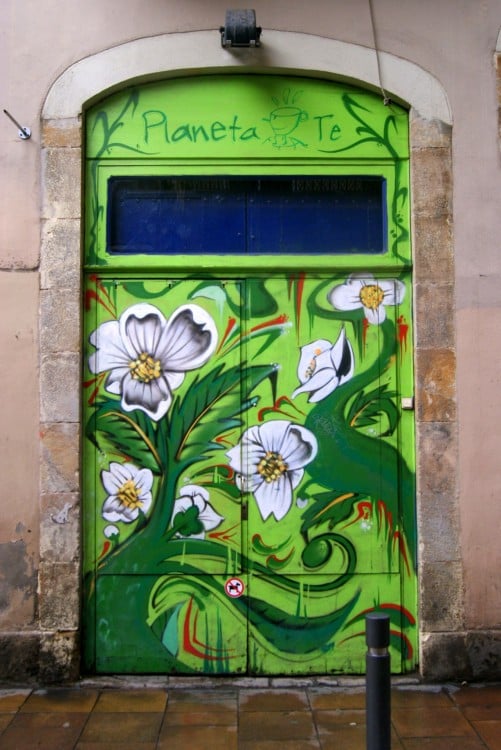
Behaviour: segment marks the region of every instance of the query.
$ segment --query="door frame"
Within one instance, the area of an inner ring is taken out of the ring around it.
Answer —
[[[50,555],[42,553],[40,568],[40,636],[50,672],[64,679],[78,674],[80,624],[78,595],[80,574],[79,521],[79,344],[69,333],[69,328],[54,329],[50,311],[64,305],[72,331],[78,329],[80,317],[80,191],[82,131],[81,110],[111,89],[139,77],[154,75],[160,69],[167,75],[198,73],[201,53],[209,67],[232,73],[242,69],[241,62],[216,52],[212,32],[192,32],[138,40],[93,55],[69,67],[51,86],[42,111],[42,179],[41,294],[40,337],[43,348],[40,388],[41,467],[41,503],[50,510],[41,527],[42,550],[51,549],[53,529],[48,518],[69,502],[69,522],[60,528],[61,549]],[[438,339],[429,320],[454,310],[454,260],[452,247],[451,162],[451,117],[445,92],[435,78],[411,62],[383,53],[389,95],[410,103],[413,220],[414,278],[416,309],[416,401],[418,509],[419,532],[424,544],[420,558],[421,675],[449,674],[440,656],[445,641],[463,649],[461,616],[462,569],[460,559],[457,454],[458,427],[455,403],[455,340],[453,326],[447,326]],[[346,76],[362,85],[377,86],[370,50],[330,39],[287,32],[267,32],[272,57],[257,64],[262,72],[292,71],[300,75]],[[435,536],[432,525],[447,495],[448,539]],[[446,367],[445,393],[435,395],[432,384]],[[52,581],[72,581],[73,596],[69,598]],[[446,602],[438,601],[436,593],[446,581],[451,595]],[[412,91],[407,91],[408,80],[419,81]],[[61,613],[55,627],[51,612]],[[60,387],[54,390],[55,374]]]

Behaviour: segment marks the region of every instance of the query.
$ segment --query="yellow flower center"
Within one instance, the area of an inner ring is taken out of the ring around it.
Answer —
[[[156,360],[149,354],[143,351],[138,358],[129,362],[129,368],[133,379],[146,383],[150,383],[151,381],[160,377],[161,373],[161,365],[160,360]]]
[[[364,285],[360,291],[360,299],[364,307],[375,310],[380,306],[384,298],[384,292],[378,285],[374,284],[375,285]]]
[[[264,458],[262,458],[257,467],[258,471],[267,483],[274,481],[280,478],[281,475],[287,471],[288,466],[284,461],[282,457],[279,453],[272,451],[268,451]]]
[[[316,358],[320,355],[322,350],[319,348],[315,348],[313,356],[305,372],[305,379],[310,379],[314,373],[316,369]]]
[[[142,506],[143,502],[139,498],[139,493],[133,479],[126,481],[120,488],[117,494],[118,499],[120,500],[121,504],[133,510]]]

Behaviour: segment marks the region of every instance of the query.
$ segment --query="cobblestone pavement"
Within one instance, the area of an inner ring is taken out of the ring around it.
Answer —
[[[366,750],[364,687],[352,688],[312,686],[271,687],[205,686],[187,682],[181,687],[136,686],[114,687],[84,682],[71,688],[28,689],[18,688],[0,689],[0,750],[212,750]],[[501,684],[480,686],[418,686],[392,687],[392,750],[501,750]]]

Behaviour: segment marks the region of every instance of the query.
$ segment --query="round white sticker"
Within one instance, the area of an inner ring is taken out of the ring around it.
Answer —
[[[237,598],[241,596],[244,592],[245,587],[244,583],[241,579],[236,577],[232,577],[226,581],[225,586],[225,590],[227,595],[232,598]]]

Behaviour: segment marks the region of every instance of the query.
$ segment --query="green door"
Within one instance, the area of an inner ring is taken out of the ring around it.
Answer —
[[[139,149],[136,130],[133,139],[98,149],[92,139],[89,153],[83,395],[85,426],[83,448],[85,665],[100,673],[309,674],[365,671],[364,619],[368,612],[379,611],[390,615],[392,670],[398,673],[416,665],[416,549],[412,394],[412,289],[410,264],[403,262],[402,163],[355,163],[309,167],[302,163],[199,167],[200,177],[189,167],[162,165],[157,155],[124,162],[127,150]],[[262,146],[277,154],[308,146],[299,136],[300,118],[280,107],[270,119],[273,133]],[[169,148],[187,137],[145,104],[143,140],[150,142],[160,126]],[[89,133],[100,123],[109,139],[113,113],[126,119],[130,100],[122,95],[89,115]],[[328,115],[318,115],[314,133],[325,137]],[[278,115],[289,115],[288,126],[276,124]],[[248,127],[246,145],[260,133]],[[138,93],[129,117],[137,120]],[[339,136],[331,122],[330,142]],[[203,132],[222,135],[221,128]]]

